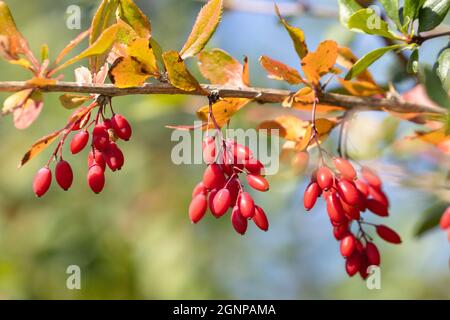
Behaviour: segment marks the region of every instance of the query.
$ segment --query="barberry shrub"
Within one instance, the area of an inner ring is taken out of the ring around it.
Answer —
[[[132,126],[124,116],[114,111],[111,96],[97,91],[109,79],[118,94],[128,94],[139,91],[148,79],[172,85],[169,92],[189,93],[208,97],[208,104],[198,109],[197,115],[202,122],[200,128],[206,132],[202,150],[205,168],[201,181],[193,188],[192,199],[187,211],[192,224],[200,222],[208,211],[217,219],[228,215],[233,229],[242,236],[246,233],[249,221],[264,232],[269,229],[268,214],[254,200],[254,192],[269,192],[269,184],[262,164],[249,148],[224,136],[222,130],[237,112],[254,100],[261,102],[272,102],[277,93],[251,88],[248,59],[241,63],[222,49],[204,50],[222,16],[223,0],[209,0],[201,10],[186,42],[180,50],[163,50],[151,33],[150,21],[132,0],[103,0],[88,29],[73,40],[59,53],[54,61],[49,60],[48,49],[44,44],[40,61],[30,49],[27,41],[18,30],[6,2],[0,1],[0,57],[33,73],[24,88],[5,99],[2,115],[13,113],[15,127],[25,129],[37,119],[44,105],[43,92],[55,87],[62,78],[60,71],[85,59],[89,60],[89,68],[83,67],[75,69],[77,84],[93,89],[89,94],[67,93],[60,96],[62,106],[73,111],[63,127],[38,140],[25,154],[20,164],[21,167],[44,150],[53,142],[57,144],[48,161],[36,174],[32,185],[35,195],[41,198],[50,190],[53,178],[64,191],[71,188],[75,175],[69,162],[70,155],[63,154],[63,146],[69,139],[71,155],[87,154],[87,184],[94,193],[101,193],[106,185],[105,172],[122,170],[126,159],[119,146],[132,139]],[[425,41],[450,34],[435,32],[449,11],[450,0],[405,1],[401,9],[396,1],[383,1],[385,21],[371,8],[364,7],[354,0],[338,1],[342,23],[349,29],[384,38],[389,45],[370,52],[358,59],[349,48],[339,45],[335,40],[324,40],[313,52],[307,47],[304,31],[289,24],[275,5],[275,13],[290,37],[301,62],[301,72],[267,56],[261,56],[259,62],[271,78],[298,87],[296,91],[285,95],[281,105],[289,110],[302,110],[309,114],[308,120],[288,112],[259,124],[258,129],[269,129],[270,134],[278,134],[285,140],[283,155],[290,154],[293,174],[313,173],[301,199],[306,212],[312,210],[319,201],[323,202],[333,235],[339,243],[339,250],[345,261],[345,269],[350,277],[358,273],[365,279],[368,275],[368,267],[381,265],[381,254],[375,242],[381,240],[393,244],[401,244],[401,237],[392,227],[369,221],[373,215],[386,219],[391,215],[390,202],[380,175],[374,170],[352,158],[347,150],[347,127],[361,106],[387,111],[399,119],[422,125],[424,129],[408,137],[432,144],[444,155],[450,153],[449,81],[450,49],[445,48],[440,52],[434,70],[418,63],[420,48]],[[394,52],[408,62],[404,70],[422,83],[410,94],[398,95],[394,88],[387,89],[377,84],[367,68],[387,52]],[[421,233],[439,224],[450,235],[450,213],[447,199],[437,206],[440,219],[426,217],[416,233]],[[200,73],[219,91],[200,84],[186,66],[186,60],[197,58]],[[336,128],[340,128],[337,153],[325,147],[324,143]],[[65,59],[87,37],[89,46],[72,58]],[[221,96],[222,86],[235,88],[241,94]],[[416,104],[424,94],[416,91],[424,88],[431,100],[424,104]],[[339,85],[340,94],[330,93],[329,84],[334,81]],[[368,20],[376,18],[377,28],[368,28]],[[188,130],[198,128],[189,126],[171,126],[171,128]],[[448,183],[448,167],[443,175],[443,183]]]

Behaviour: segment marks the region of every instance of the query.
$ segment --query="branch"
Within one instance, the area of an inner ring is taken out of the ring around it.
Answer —
[[[280,103],[295,92],[269,88],[244,88],[228,86],[201,84],[202,90],[189,91],[189,92],[178,89],[167,83],[148,83],[141,87],[125,88],[118,88],[111,84],[99,85],[94,86],[86,85],[80,86],[76,83],[72,82],[58,82],[57,84],[45,86],[38,89],[43,92],[89,93],[94,94],[99,94],[107,96],[118,96],[148,94],[175,94],[205,96],[214,91],[218,91],[221,98],[245,98],[254,100],[260,103]],[[428,113],[438,115],[442,115],[447,114],[446,109],[439,107],[409,103],[398,100],[394,98],[388,99],[384,99],[360,97],[331,93],[322,93],[319,97],[321,103],[359,111],[369,110],[380,111],[386,110],[401,113]],[[15,92],[34,87],[26,82],[0,82],[0,92]]]

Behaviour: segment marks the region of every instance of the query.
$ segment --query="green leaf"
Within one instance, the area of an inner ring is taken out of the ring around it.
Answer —
[[[408,73],[412,74],[416,74],[418,72],[419,62],[419,51],[416,47],[416,49],[414,49],[410,57],[408,62],[407,69]]]
[[[419,10],[423,5],[425,1],[426,0],[405,0],[404,3],[403,12],[403,16],[404,18],[408,17],[411,22],[415,20],[418,16]]]
[[[199,53],[205,46],[216,30],[221,18],[223,6],[223,0],[210,0],[201,10],[198,15],[195,23],[191,33],[188,38],[185,44],[180,52],[180,55],[183,60],[187,58],[192,57]]]
[[[419,32],[423,32],[432,30],[439,25],[443,21],[447,14],[450,8],[450,0],[426,0],[422,7],[420,8],[419,15]]]
[[[352,15],[359,10],[364,8],[355,0],[338,0],[340,20],[341,24],[347,27],[347,24],[350,17]]]
[[[197,90],[201,88],[199,84],[195,78],[191,74],[186,67],[184,62],[180,56],[176,51],[168,51],[163,54],[163,58],[168,75],[170,83],[175,87],[180,89],[184,91],[193,91]]]
[[[275,5],[275,9],[276,13],[280,20],[280,21],[288,32],[294,44],[295,49],[297,53],[300,58],[301,59],[307,55],[308,51],[305,41],[304,31],[300,29],[292,26],[287,23],[285,19],[283,19],[280,13],[279,9],[277,5]]]
[[[149,19],[145,15],[133,1],[134,0],[120,0],[119,13],[119,17],[131,26],[133,29],[140,37],[148,39],[151,34],[151,27]]]
[[[399,29],[402,27],[400,22],[399,13],[399,1],[397,0],[380,0],[380,1],[384,8],[388,17],[392,20]]]
[[[42,62],[48,59],[49,57],[49,48],[47,44],[43,44],[41,47],[41,60]]]
[[[59,97],[59,99],[63,107],[67,109],[72,109],[76,108],[80,106],[87,101],[93,99],[89,96],[82,95],[78,94],[64,94]]]
[[[404,47],[403,43],[398,45],[395,45],[379,48],[372,51],[367,54],[358,60],[349,71],[344,79],[349,80],[355,77],[365,70],[377,60],[385,54],[390,51],[398,49]]]
[[[150,45],[153,50],[153,53],[156,59],[156,60],[159,70],[164,70],[165,67],[162,55],[163,55],[163,50],[159,43],[152,37],[149,41],[150,41]]]
[[[445,48],[440,54],[436,63],[436,71],[443,84],[444,87],[447,91],[450,90],[450,74],[449,76],[450,70],[450,48]]]
[[[91,26],[91,31],[90,35],[89,44],[91,45],[96,42],[96,41],[104,31],[116,22],[116,12],[119,4],[119,0],[103,0],[96,12],[92,21]]]
[[[378,35],[387,38],[394,39],[398,39],[389,28],[387,22],[381,19],[381,17],[376,14],[375,10],[368,8],[366,9],[362,9],[358,11],[351,16],[348,21],[348,26],[351,30],[373,35]]]
[[[448,204],[442,202],[438,202],[424,211],[423,217],[417,225],[413,234],[417,237],[422,236],[423,234],[439,225],[440,218],[446,209]]]
[[[450,110],[450,99],[447,93],[444,89],[441,81],[435,72],[428,67],[421,68],[421,75],[420,80],[425,86],[426,91],[429,98],[437,104],[441,106]]]

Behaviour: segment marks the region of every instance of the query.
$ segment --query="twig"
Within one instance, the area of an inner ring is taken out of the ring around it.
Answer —
[[[243,98],[252,99],[260,103],[280,103],[294,93],[290,91],[270,88],[262,88],[226,86],[202,84],[200,89],[192,91],[184,91],[166,83],[148,83],[140,87],[126,88],[118,88],[111,84],[97,85],[86,85],[80,86],[76,83],[72,82],[58,82],[58,83],[41,87],[37,90],[44,92],[55,92],[99,94],[111,97],[115,96],[136,95],[141,94],[145,95],[150,94],[180,94],[187,95],[206,96],[217,90],[221,98]],[[404,102],[394,98],[384,99],[365,97],[357,97],[346,95],[331,93],[320,93],[319,98],[322,104],[340,107],[344,109],[381,111],[386,110],[399,113],[427,113],[435,115],[443,115],[447,114],[447,110],[440,107],[430,106]],[[34,87],[26,82],[13,82],[0,82],[0,92],[15,92]]]

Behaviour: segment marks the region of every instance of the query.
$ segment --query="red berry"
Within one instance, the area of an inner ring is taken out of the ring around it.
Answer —
[[[445,229],[450,228],[450,205],[445,211],[442,216],[440,220],[440,225],[441,229]]]
[[[192,222],[192,223],[196,223],[201,220],[204,216],[207,209],[207,203],[206,196],[202,194],[198,194],[198,195],[194,197],[191,201],[189,208],[189,217]]]
[[[131,137],[132,133],[132,129],[129,123],[124,117],[119,114],[115,114],[112,118],[111,121],[111,125],[117,137],[123,140],[128,141]]]
[[[230,207],[234,207],[236,204],[237,198],[238,198],[241,187],[240,186],[240,182],[238,178],[232,178],[227,184],[227,188],[230,192],[231,199],[230,202]]]
[[[100,166],[104,171],[106,167],[106,164],[103,153],[98,150],[94,150],[96,149],[92,150],[91,150],[88,155],[88,168],[96,164]]]
[[[359,179],[356,179],[354,182],[355,186],[362,195],[366,198],[369,196],[369,186],[363,181]]]
[[[208,200],[209,206],[209,208],[212,214],[217,218],[221,217],[215,212],[213,205],[214,198],[218,191],[218,189],[213,189],[209,194]]]
[[[389,215],[388,210],[388,209],[385,205],[378,201],[374,199],[367,199],[365,203],[367,208],[368,209],[372,212],[382,217],[385,217]]]
[[[33,190],[37,197],[41,197],[47,192],[50,187],[52,178],[52,174],[49,168],[45,167],[40,169],[37,173],[34,178],[33,185]]]
[[[193,198],[199,194],[202,194],[206,196],[208,192],[207,191],[206,187],[204,186],[203,182],[199,182],[194,188],[193,192],[192,193],[192,198]]]
[[[361,172],[363,177],[367,182],[369,185],[375,188],[380,189],[382,185],[382,181],[381,180],[375,172],[371,169],[367,167],[362,167],[362,168]]]
[[[89,138],[89,133],[85,130],[84,130],[80,132],[76,134],[75,134],[71,141],[70,148],[72,154],[76,154],[80,152],[84,149],[88,142]]]
[[[205,171],[203,177],[203,182],[206,188],[211,189],[218,188],[222,188],[225,182],[225,177],[219,165],[218,165],[214,163],[208,166]]]
[[[350,220],[359,220],[360,218],[360,212],[358,208],[354,206],[352,206],[348,204],[341,198],[341,204],[344,210],[346,217]]]
[[[332,221],[339,223],[345,221],[346,221],[345,213],[342,207],[341,202],[336,193],[334,192],[330,192],[326,199],[327,205],[327,211],[329,216]]]
[[[362,278],[365,279],[368,277],[368,270],[369,265],[367,257],[364,250],[363,252],[359,252],[361,261],[360,264],[359,273]]]
[[[295,154],[291,161],[291,164],[296,174],[301,174],[305,171],[308,166],[309,160],[309,153],[305,151],[303,151]]]
[[[353,253],[355,249],[356,245],[356,240],[353,234],[349,234],[343,238],[340,244],[340,251],[343,257],[350,257]]]
[[[256,190],[264,192],[269,190],[269,184],[267,180],[261,176],[257,175],[249,174],[247,174],[246,179],[250,186]]]
[[[307,211],[311,210],[314,206],[320,194],[320,188],[316,181],[310,184],[309,185],[305,191],[303,198],[304,206]]]
[[[264,231],[267,231],[269,227],[269,223],[266,215],[263,209],[260,207],[256,205],[255,206],[255,212],[253,218],[252,218],[257,227]]]
[[[263,175],[264,166],[259,160],[255,159],[251,158],[253,159],[246,160],[244,163],[244,166],[247,171],[252,174],[259,175]]]
[[[88,183],[93,192],[97,194],[101,192],[103,190],[105,183],[105,179],[104,170],[98,165],[94,165],[89,168],[87,178]]]
[[[323,166],[318,169],[317,174],[317,182],[322,190],[325,190],[331,188],[333,184],[334,180],[334,175],[332,171],[327,167]]]
[[[97,149],[101,151],[104,151],[109,145],[110,140],[108,132],[106,128],[103,124],[97,124],[94,128],[92,134],[93,136],[92,141],[92,145]]]
[[[105,149],[104,156],[106,163],[108,166],[112,171],[121,170],[124,164],[124,156],[122,152],[115,142],[110,142],[107,148]]]
[[[241,164],[245,163],[245,160],[248,160],[253,157],[253,155],[249,148],[243,145],[236,142],[232,142],[231,148],[232,148],[233,157],[235,162]]]
[[[343,177],[349,180],[354,180],[356,177],[356,172],[354,168],[351,163],[347,160],[339,157],[333,159],[333,162],[336,168]]]
[[[216,193],[213,199],[212,207],[214,211],[216,217],[220,217],[226,213],[230,205],[231,195],[230,197],[230,192],[227,188],[223,188]]]
[[[346,259],[346,263],[345,266],[347,274],[351,277],[355,275],[360,269],[362,260],[361,258],[361,254],[356,251],[350,256],[350,257]]]
[[[88,122],[90,118],[91,114],[91,111],[84,115],[84,116],[77,120],[72,128],[72,131],[77,131],[84,127]],[[75,112],[77,112],[76,110]]]
[[[333,234],[336,239],[336,240],[340,240],[344,239],[348,234],[349,236],[348,225],[346,224],[340,224],[342,225],[334,226],[333,229]]]
[[[368,265],[374,265],[379,266],[380,264],[380,254],[378,249],[376,245],[371,242],[367,242],[365,250],[367,259]]]
[[[369,186],[369,193],[371,197],[381,203],[388,208],[389,206],[389,200],[385,193],[380,189],[376,189],[376,188]]]
[[[70,165],[67,161],[61,160],[57,163],[55,170],[55,177],[57,182],[62,189],[67,190],[71,187],[73,180],[73,173],[72,169]]]
[[[343,179],[344,180],[340,180],[337,184],[337,187],[339,194],[340,197],[348,204],[352,206],[358,205],[359,201],[359,195],[357,190],[353,183],[347,180]]]
[[[245,192],[240,193],[239,202],[239,207],[241,215],[245,218],[248,219],[252,218],[254,215],[254,209],[255,207],[254,202],[252,198],[249,193]]]
[[[237,232],[242,235],[245,234],[245,233],[247,229],[248,223],[247,219],[243,217],[240,211],[238,206],[235,206],[232,211],[231,217],[231,221],[233,226],[236,231]]]
[[[402,242],[400,237],[395,231],[388,227],[384,225],[377,225],[376,227],[376,231],[379,236],[384,240],[391,243],[395,244],[399,244]]]
[[[215,139],[212,137],[208,137],[204,140],[203,145],[203,158],[205,162],[205,163],[210,164],[215,162],[216,158],[216,148]]]

